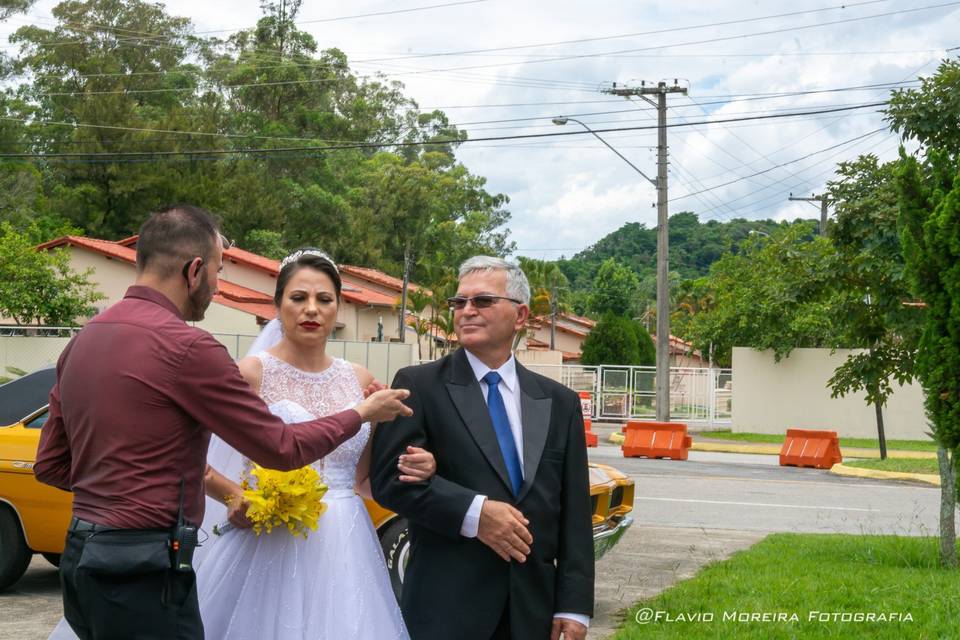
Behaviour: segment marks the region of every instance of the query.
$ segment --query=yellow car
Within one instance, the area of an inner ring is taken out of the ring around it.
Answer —
[[[54,565],[58,564],[71,514],[71,494],[38,482],[32,471],[41,430],[47,418],[47,397],[55,381],[55,370],[49,367],[0,386],[0,426],[0,440],[0,590],[7,588],[21,578],[34,553],[41,554]],[[590,474],[595,556],[599,558],[616,543],[632,523],[631,514],[634,494],[634,482],[616,469],[605,465],[590,464]],[[365,504],[379,536],[395,592],[399,595],[410,550],[409,536],[405,519],[369,500]]]

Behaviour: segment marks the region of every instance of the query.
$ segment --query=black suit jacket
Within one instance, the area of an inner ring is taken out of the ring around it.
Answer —
[[[392,385],[412,391],[408,403],[415,414],[378,426],[373,443],[371,474],[374,499],[409,520],[412,546],[401,599],[402,612],[413,640],[488,640],[508,602],[513,639],[548,639],[554,612],[593,614],[594,561],[586,447],[579,397],[570,389],[516,364],[521,395],[524,480],[518,497],[512,496],[507,471],[478,381],[462,349],[438,361],[400,370]],[[476,494],[515,505],[527,518],[534,543],[525,563],[507,562],[478,540],[459,534],[465,514]],[[398,481],[397,458],[411,444],[429,449],[436,456],[437,474],[427,483],[408,484]]]

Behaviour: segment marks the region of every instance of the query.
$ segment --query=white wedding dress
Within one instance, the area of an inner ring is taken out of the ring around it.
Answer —
[[[219,537],[212,535],[203,548],[197,572],[201,613],[207,640],[409,640],[390,582],[379,542],[361,498],[354,493],[356,466],[370,435],[370,424],[364,424],[359,433],[314,465],[329,487],[323,501],[329,506],[307,538],[294,537],[284,528],[257,536],[250,530],[232,530]],[[362,391],[352,365],[337,358],[329,368],[319,373],[304,372],[264,351],[256,354],[263,364],[261,395],[274,413],[289,423],[337,413],[362,401]],[[209,457],[212,465],[220,459],[227,468],[217,470],[237,481],[236,470],[248,468],[250,463],[214,436]],[[209,499],[207,523],[225,520],[225,510],[211,505]]]

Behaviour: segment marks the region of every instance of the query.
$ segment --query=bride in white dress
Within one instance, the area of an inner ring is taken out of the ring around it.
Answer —
[[[314,465],[329,488],[323,500],[328,505],[317,526],[305,539],[294,537],[283,528],[257,536],[250,529],[236,528],[208,541],[198,562],[198,596],[207,639],[295,640],[404,639],[409,638],[393,592],[378,539],[362,500],[355,491],[368,495],[370,424],[363,424],[359,433]],[[278,320],[271,323],[251,350],[252,354],[238,363],[242,374],[278,416],[291,423],[334,413],[357,404],[373,378],[364,368],[326,355],[324,347],[336,321],[340,282],[334,263],[321,252],[309,250],[285,258],[278,281]],[[222,499],[239,493],[238,477],[251,463],[216,437],[210,446],[207,496]],[[398,465],[398,472],[406,481],[428,480],[436,468],[431,454],[413,447]],[[245,507],[230,499],[231,508],[209,504],[204,529],[210,532],[218,520],[246,526]]]
[[[203,528],[209,534],[217,524],[229,521],[234,528],[219,536],[211,535],[195,553],[198,595],[207,640],[410,640],[388,576],[380,544],[360,495],[369,497],[369,444],[372,426],[364,423],[359,433],[314,465],[327,485],[326,511],[306,538],[292,536],[284,527],[255,536],[246,517],[239,483],[251,462],[214,435],[211,439],[205,481],[208,498]],[[374,380],[364,368],[327,355],[324,346],[336,323],[341,283],[334,261],[318,250],[306,250],[292,254],[282,262],[275,297],[279,319],[270,321],[238,368],[275,414],[289,423],[332,414],[356,405]],[[427,481],[437,469],[432,454],[411,446],[398,463],[399,479],[410,482]],[[49,640],[76,639],[76,635],[62,619]]]

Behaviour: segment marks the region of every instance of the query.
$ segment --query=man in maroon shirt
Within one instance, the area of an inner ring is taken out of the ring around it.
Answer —
[[[270,468],[295,469],[322,457],[358,432],[363,421],[380,422],[411,413],[403,404],[407,390],[378,390],[353,409],[306,423],[284,425],[246,384],[226,349],[208,333],[185,322],[201,320],[217,289],[223,246],[215,221],[205,210],[182,204],[153,214],[142,226],[138,242],[136,284],[129,288],[124,299],[91,320],[66,347],[57,364],[57,383],[50,395],[49,418],[43,429],[34,470],[40,481],[74,493],[73,516],[60,566],[65,617],[80,638],[203,638],[193,571],[189,566],[170,568],[170,533],[181,519],[191,523],[202,522],[204,505],[203,475],[210,432],[214,432],[246,457]]]

